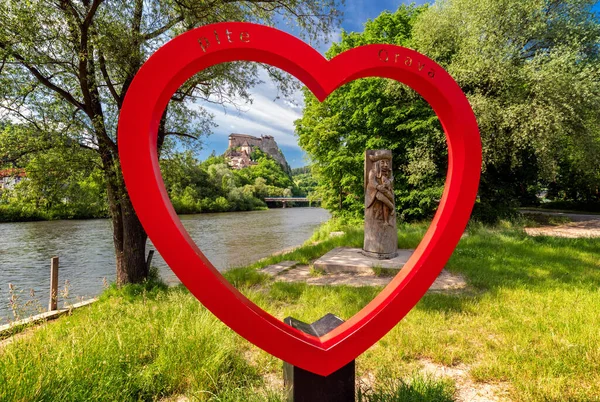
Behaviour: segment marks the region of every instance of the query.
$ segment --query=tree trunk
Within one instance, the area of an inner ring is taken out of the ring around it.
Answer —
[[[113,229],[113,240],[115,249],[116,261],[117,287],[130,283],[141,283],[149,276],[145,253],[147,236],[133,208],[122,177],[120,173],[120,166],[118,162],[118,158],[113,156],[110,152],[101,152],[107,187],[107,193]]]
[[[123,241],[118,243],[115,236],[117,283],[118,286],[129,283],[140,283],[147,279],[149,273],[146,263],[146,258],[145,253],[147,236],[130,202],[128,194],[122,199],[121,208],[121,224],[123,236]]]

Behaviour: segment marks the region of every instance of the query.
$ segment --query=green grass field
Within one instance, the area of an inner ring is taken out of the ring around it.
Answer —
[[[469,382],[501,388],[505,396],[514,401],[600,401],[600,239],[531,238],[515,227],[491,228],[472,226],[447,265],[448,271],[465,275],[469,285],[464,292],[427,294],[387,336],[357,359],[357,377],[363,379],[360,401],[453,401],[461,386],[454,379],[429,376],[422,369],[424,363],[467,370]],[[232,401],[282,401],[282,363],[232,332],[197,302],[184,287],[169,288],[152,283],[105,291],[100,302],[32,331],[0,350],[0,401],[100,401],[175,400],[183,395],[191,400]],[[304,321],[316,320],[329,311],[347,319],[363,307],[379,292],[380,288],[313,287],[303,284],[273,283],[255,268],[282,260],[308,261],[339,245],[360,246],[363,233],[349,229],[344,237],[330,238],[326,234],[336,226],[329,224],[312,239],[324,241],[316,245],[308,245],[289,254],[273,257],[252,266],[229,271],[227,278],[254,301],[280,319],[290,315]],[[404,225],[399,228],[399,247],[415,247],[426,229],[425,225]]]

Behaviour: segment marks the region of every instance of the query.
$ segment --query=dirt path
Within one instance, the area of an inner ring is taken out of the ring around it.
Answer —
[[[508,383],[483,383],[475,382],[469,373],[470,367],[463,364],[453,367],[447,367],[433,362],[429,360],[424,359],[420,361],[422,367],[420,372],[438,379],[449,377],[455,381],[456,388],[455,401],[458,402],[508,402],[512,400],[508,396],[510,387]]]
[[[523,210],[520,212],[565,217],[569,218],[572,222],[560,225],[552,226],[544,226],[532,228],[525,228],[526,233],[532,236],[551,236],[573,238],[596,237],[600,237],[600,215],[581,214],[531,210]]]

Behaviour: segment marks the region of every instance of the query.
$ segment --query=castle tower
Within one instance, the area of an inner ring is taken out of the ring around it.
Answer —
[[[247,141],[244,141],[244,142],[241,147],[241,152],[245,152],[249,157],[251,155],[252,149],[250,145],[249,145]]]

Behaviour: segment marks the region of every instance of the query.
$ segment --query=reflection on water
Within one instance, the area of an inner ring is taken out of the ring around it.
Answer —
[[[61,221],[0,224],[0,325],[10,316],[8,284],[11,283],[23,291],[22,300],[29,298],[29,289],[34,289],[37,298],[45,308],[48,298],[50,258],[55,255],[60,257],[59,283],[63,285],[65,280],[70,281],[70,296],[74,302],[78,297],[89,298],[101,292],[104,278],[112,282],[115,277],[115,264],[110,221],[106,220],[88,220],[84,221]],[[221,270],[250,263],[280,250],[300,244],[307,240],[318,225],[329,218],[327,211],[319,208],[290,208],[262,211],[212,214],[184,215],[180,219],[192,238],[212,263]],[[158,266],[162,277],[168,282],[178,282],[176,277],[157,252],[152,264]]]

